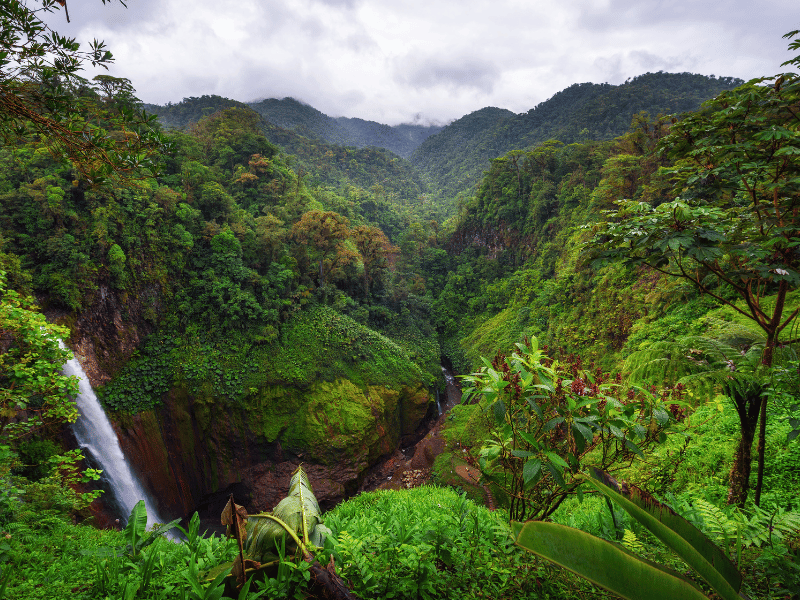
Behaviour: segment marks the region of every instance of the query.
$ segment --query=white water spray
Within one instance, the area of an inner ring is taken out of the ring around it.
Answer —
[[[440,405],[440,414],[443,412],[447,412],[461,401],[461,390],[453,374],[449,369],[442,365],[441,367],[446,383],[444,395],[444,401]]]
[[[121,520],[126,521],[136,503],[142,498],[145,502],[148,519],[148,527],[155,523],[166,523],[158,515],[149,496],[142,487],[129,465],[122,451],[117,436],[95,394],[90,383],[77,359],[73,358],[66,363],[63,368],[64,376],[76,375],[79,380],[79,393],[77,398],[78,420],[71,426],[81,449],[90,454],[103,470],[103,474],[114,496],[122,511]],[[59,341],[60,346],[65,347],[63,343]]]

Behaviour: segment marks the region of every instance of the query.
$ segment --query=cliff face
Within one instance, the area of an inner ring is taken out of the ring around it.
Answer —
[[[160,407],[123,418],[116,426],[123,451],[157,501],[161,515],[180,516],[189,514],[216,492],[236,489],[237,500],[246,503],[249,511],[270,510],[285,496],[292,470],[302,461],[321,504],[333,504],[356,490],[366,470],[383,455],[394,451],[403,435],[412,434],[427,412],[430,397],[424,384],[394,389],[383,386],[358,387],[347,379],[331,382],[318,382],[304,389],[285,386],[267,386],[248,401],[249,408],[234,407],[192,396],[182,389],[174,388],[165,396]],[[209,505],[209,515],[216,509]]]
[[[297,347],[308,338],[308,322],[320,323],[318,328],[336,333],[320,342],[319,356],[307,360],[341,365],[341,355],[354,355],[353,344],[366,348],[358,360],[382,370],[383,382],[402,380],[405,384],[381,385],[357,384],[347,378],[302,384],[277,384],[264,378],[232,402],[210,380],[194,386],[177,376],[157,407],[134,414],[110,414],[125,456],[158,506],[163,518],[188,515],[205,505],[207,514],[219,517],[214,493],[227,500],[226,490],[235,492],[238,501],[252,511],[270,510],[285,496],[292,471],[302,461],[322,505],[329,505],[356,491],[367,469],[382,456],[394,452],[403,436],[412,435],[425,417],[431,400],[418,368],[402,370],[398,365],[410,365],[410,358],[390,342],[339,314],[300,315],[285,328],[296,327],[301,332],[294,338],[289,335],[287,347]],[[70,345],[93,386],[103,385],[119,375],[129,358],[155,328],[144,316],[161,310],[157,289],[133,298],[101,286],[84,313],[76,316],[53,313],[47,316],[72,328]],[[260,365],[259,369],[270,373],[269,366]]]

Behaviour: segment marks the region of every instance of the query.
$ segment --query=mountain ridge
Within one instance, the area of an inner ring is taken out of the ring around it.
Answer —
[[[687,73],[660,72],[637,75],[618,85],[606,83],[575,83],[523,113],[496,107],[485,107],[467,114],[444,126],[429,126],[406,124],[392,126],[358,118],[328,116],[312,106],[293,98],[271,99],[245,103],[216,96],[186,98],[177,104],[145,105],[166,127],[184,127],[217,110],[234,106],[250,108],[282,133],[264,131],[272,142],[284,146],[290,136],[296,143],[301,137],[310,140],[310,144],[298,143],[288,144],[294,149],[319,143],[362,149],[374,147],[389,151],[408,161],[426,181],[433,196],[442,207],[438,214],[444,217],[453,215],[458,195],[469,195],[492,160],[512,150],[522,150],[554,138],[567,144],[579,141],[612,139],[627,131],[635,115],[644,112],[654,117],[660,114],[680,114],[698,109],[702,102],[745,82],[733,77],[718,77]]]
[[[489,161],[513,150],[521,150],[554,138],[566,144],[588,140],[608,140],[626,133],[635,115],[643,111],[654,117],[660,114],[680,114],[698,109],[703,102],[723,91],[743,84],[743,80],[730,77],[719,78],[688,73],[678,74],[659,72],[639,75],[619,85],[586,83],[573,84],[526,112],[517,114],[508,111],[508,119],[474,119],[465,121],[463,117],[447,126],[442,132],[423,141],[410,158],[411,163],[423,172],[433,188],[439,190],[442,198],[451,200],[472,189],[489,166]],[[447,156],[440,154],[443,146],[451,150]]]

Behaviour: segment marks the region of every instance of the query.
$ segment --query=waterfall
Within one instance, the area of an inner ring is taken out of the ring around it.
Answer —
[[[454,375],[449,368],[442,364],[441,369],[446,382],[445,391],[445,396],[441,411],[446,412],[461,402],[461,388]]]
[[[446,381],[446,385],[450,386],[451,385],[457,385],[454,375],[442,364],[441,368],[444,377]]]
[[[166,523],[158,515],[149,496],[142,487],[129,465],[122,451],[117,436],[95,394],[90,383],[77,359],[73,358],[63,366],[63,374],[68,376],[75,375],[79,380],[79,393],[77,399],[77,406],[79,414],[77,421],[72,425],[72,429],[81,449],[88,453],[103,470],[103,476],[121,510],[121,523],[126,521],[136,503],[141,499],[145,501],[148,519],[148,527],[155,523]],[[65,347],[63,343],[59,341],[60,346]]]

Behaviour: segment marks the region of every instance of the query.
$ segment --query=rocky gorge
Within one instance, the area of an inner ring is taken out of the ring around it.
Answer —
[[[186,517],[197,509],[202,516],[217,517],[230,492],[251,512],[271,510],[285,494],[292,471],[302,462],[322,506],[331,506],[361,489],[372,467],[423,436],[426,416],[435,420],[437,409],[434,393],[404,349],[338,314],[314,315],[332,335],[320,356],[335,361],[340,330],[347,330],[347,352],[362,344],[381,366],[387,353],[394,359],[386,364],[403,364],[403,371],[383,373],[380,378],[351,370],[351,378],[341,376],[329,381],[319,376],[305,382],[274,381],[265,376],[256,387],[249,387],[241,400],[232,402],[207,381],[198,386],[176,374],[167,388],[148,409],[134,411],[108,411],[125,457],[165,518]],[[95,294],[90,308],[70,323],[65,315],[50,314],[52,319],[70,324],[73,332],[69,343],[93,386],[100,387],[126,377],[124,367],[154,328],[141,316],[144,308],[137,303],[126,309],[125,299],[109,289]],[[104,513],[109,523],[109,507],[101,500],[95,512]],[[255,371],[269,371],[269,367],[253,357]]]
[[[160,407],[124,417],[115,424],[122,448],[131,462],[137,466],[145,487],[155,495],[161,511],[167,514],[185,516],[199,508],[210,515],[219,514],[217,504],[224,504],[230,492],[251,512],[270,510],[284,497],[292,472],[302,462],[322,505],[333,505],[358,489],[367,470],[383,456],[395,452],[403,435],[412,435],[429,410],[430,396],[424,385],[395,390],[373,385],[361,390],[347,379],[317,384],[305,390],[275,386],[261,392],[261,410],[227,410],[219,404],[208,404],[178,388],[171,390]]]

